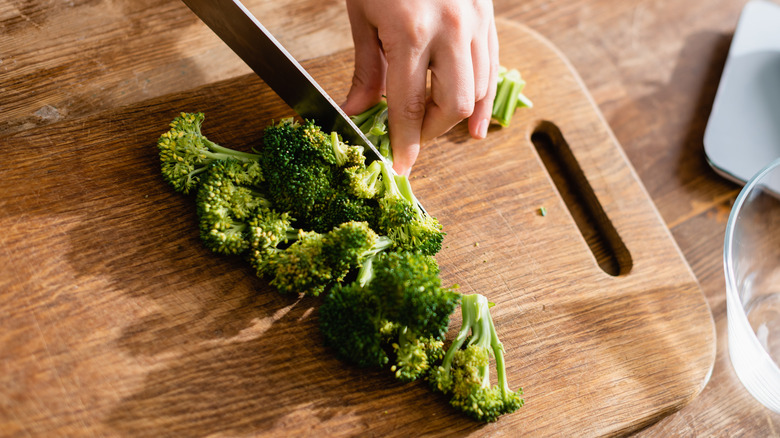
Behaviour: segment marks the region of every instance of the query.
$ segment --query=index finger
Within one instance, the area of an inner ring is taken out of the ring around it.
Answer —
[[[386,98],[388,105],[388,115],[390,140],[393,150],[393,167],[397,173],[408,176],[420,150],[422,125],[426,110],[426,83],[429,60],[427,53],[414,50],[410,50],[402,54],[393,53],[387,55]]]

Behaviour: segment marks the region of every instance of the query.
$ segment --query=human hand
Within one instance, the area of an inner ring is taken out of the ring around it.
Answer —
[[[408,176],[418,155],[422,143],[445,133],[462,120],[468,118],[469,133],[475,138],[484,138],[490,121],[498,70],[498,42],[491,0],[346,0],[355,48],[355,68],[352,85],[342,109],[351,115],[364,111],[385,95],[388,103],[389,130],[395,171]],[[426,95],[428,70],[430,73],[430,96]]]

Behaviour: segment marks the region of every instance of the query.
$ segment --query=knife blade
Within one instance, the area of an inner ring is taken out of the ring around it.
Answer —
[[[336,103],[312,77],[239,0],[182,0],[186,5],[262,79],[281,98],[301,117],[312,120],[324,130],[337,131],[349,144],[362,146],[373,151],[375,158],[385,161],[392,170],[392,166]]]

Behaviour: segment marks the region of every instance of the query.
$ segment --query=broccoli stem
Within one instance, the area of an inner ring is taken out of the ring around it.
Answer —
[[[511,391],[508,382],[504,357],[504,348],[498,337],[492,318],[488,312],[487,318],[489,322],[490,336],[490,345],[495,357],[497,373],[498,384],[502,394],[502,398],[506,398]]]
[[[392,162],[393,158],[392,147],[391,149],[389,136],[385,135],[380,138],[378,148],[379,152],[388,160]]]
[[[445,355],[443,359],[442,366],[445,372],[449,372],[451,368],[453,358],[456,352],[461,349],[466,340],[469,338],[469,334],[478,316],[476,299],[481,295],[472,294],[468,295],[464,295],[461,300],[462,325],[459,331]]]
[[[367,187],[374,188],[377,184],[380,175],[382,174],[381,161],[378,160],[373,162],[367,166],[367,171],[365,174],[364,181]]]
[[[387,105],[386,101],[382,100],[362,113],[357,115],[351,116],[352,121],[359,127],[362,127],[367,121],[372,120],[376,114],[386,109]]]
[[[387,134],[387,128],[386,124],[388,116],[387,104],[383,100],[383,107],[381,111],[377,112],[373,119],[372,123],[367,133],[371,135],[379,137]]]
[[[201,136],[203,142],[211,151],[211,153],[207,152],[203,152],[210,158],[217,159],[226,159],[233,158],[245,162],[258,160],[260,156],[259,154],[244,152],[228,148],[215,143],[203,136]]]
[[[390,141],[387,128],[388,112],[387,102],[383,100],[378,103],[364,112],[351,117],[353,121],[366,136],[369,141],[376,146],[382,156],[388,160],[392,161],[392,150],[390,146]]]
[[[518,70],[514,69],[509,70],[502,66],[499,71],[499,77],[497,85],[497,90],[492,111],[492,116],[497,122],[503,126],[508,126],[512,118],[515,111],[518,107],[530,107],[534,105],[532,103],[522,92],[526,84]]]
[[[337,132],[331,132],[330,139],[337,166],[341,167],[346,163],[347,157],[345,147],[340,140]]]
[[[374,259],[382,252],[393,246],[395,242],[387,236],[379,236],[377,242],[374,246],[363,254],[367,258],[361,263],[356,280],[361,287],[365,287],[374,278],[373,265]]]

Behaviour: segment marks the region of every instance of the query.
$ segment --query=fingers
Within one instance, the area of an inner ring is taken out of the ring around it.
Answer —
[[[472,55],[475,59],[475,79],[477,86],[476,101],[473,113],[469,118],[468,125],[469,131],[473,138],[481,139],[486,137],[492,113],[493,102],[495,98],[499,65],[497,33],[494,20],[491,20],[490,27],[484,46],[476,42],[472,46]],[[485,85],[485,93],[479,93],[481,85]]]
[[[388,52],[387,56],[388,68],[386,79],[390,142],[393,149],[393,166],[396,172],[401,175],[409,175],[420,149],[423,118],[427,116],[426,111],[426,81],[429,60],[426,53],[414,49],[404,53]]]
[[[347,4],[355,50],[355,66],[352,79],[352,83],[345,102],[341,105],[346,115],[354,115],[364,111],[379,101],[385,92],[386,62],[376,29],[364,18],[362,8],[350,0]]]
[[[383,93],[387,96],[389,124],[395,171],[408,175],[419,153],[421,143],[443,134],[465,118],[469,119],[469,133],[476,138],[484,138],[490,121],[498,74],[498,44],[491,0],[408,0],[388,3],[383,0],[346,0],[355,48],[355,68],[352,85],[342,109],[350,115],[363,111],[378,101]],[[430,72],[430,95],[426,94],[427,73]]]
[[[474,67],[470,48],[471,41],[465,39],[457,42],[447,41],[445,47],[436,51],[430,65],[431,77],[431,97],[426,108],[426,112],[421,135],[423,142],[439,136],[450,130],[453,126],[471,115],[474,109],[475,97]]]

